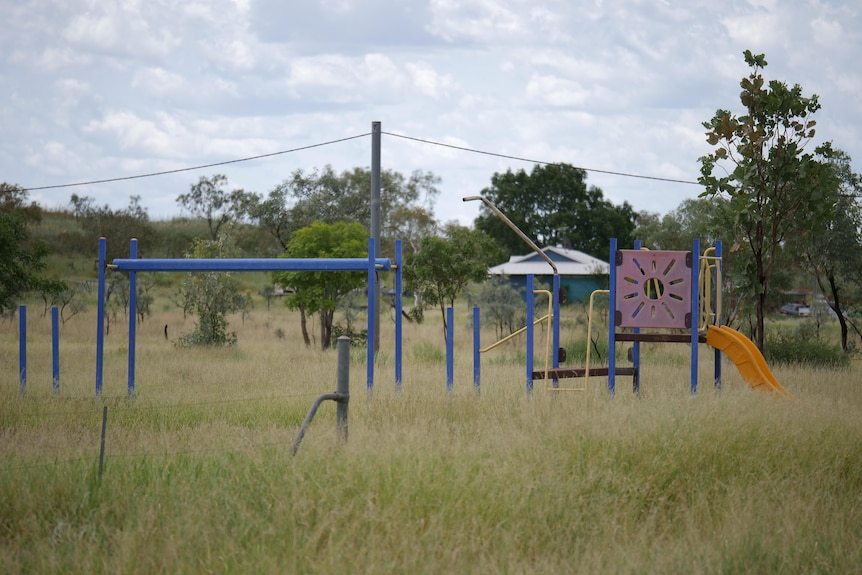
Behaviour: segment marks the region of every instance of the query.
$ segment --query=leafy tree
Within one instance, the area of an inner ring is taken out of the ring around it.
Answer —
[[[852,171],[850,157],[842,151],[836,149],[832,163],[840,182],[841,194],[835,204],[832,215],[826,226],[817,232],[795,234],[788,240],[788,247],[806,255],[806,269],[814,275],[820,289],[826,296],[827,303],[837,317],[840,325],[842,349],[847,353],[852,349],[848,338],[850,326],[861,336],[860,330],[846,312],[851,305],[859,305],[862,288],[862,206],[858,200],[862,187],[860,176]]]
[[[285,303],[289,308],[300,310],[303,336],[306,346],[312,346],[306,323],[306,315],[318,313],[322,349],[329,349],[331,341],[334,313],[341,299],[351,291],[362,286],[367,279],[363,274],[352,272],[279,272],[272,274],[274,284],[287,288],[293,288],[295,292],[285,297]],[[283,257],[292,258],[354,258],[367,256],[367,234],[364,227],[357,223],[338,222],[331,224],[315,222],[308,227],[296,231]]]
[[[498,340],[506,335],[510,334],[521,328],[525,322],[524,293],[512,285],[508,279],[502,276],[492,276],[491,278],[479,285],[473,296],[476,305],[481,306],[483,323],[489,323],[494,325]]]
[[[643,247],[656,250],[676,250],[685,251],[691,249],[693,240],[697,238],[711,245],[716,240],[724,240],[723,236],[729,215],[727,211],[728,202],[722,198],[691,198],[683,200],[678,207],[663,216],[657,213],[639,212],[637,219],[637,226],[633,234],[635,238],[641,240]]]
[[[317,221],[330,224],[342,221],[357,222],[368,228],[371,214],[370,195],[371,171],[365,167],[337,173],[330,165],[307,174],[299,169],[287,180],[271,191],[265,199],[258,197],[249,211],[252,218],[286,247],[293,230],[310,226]],[[439,193],[437,186],[440,178],[429,172],[415,171],[408,177],[390,170],[381,172],[381,244],[378,248],[378,253],[392,253],[395,238],[405,240],[407,251],[416,244],[419,235],[433,232],[436,227],[433,211],[433,201]]]
[[[215,241],[222,229],[243,220],[246,216],[256,200],[256,196],[240,188],[229,191],[225,189],[228,185],[228,180],[225,175],[217,174],[209,178],[202,176],[197,183],[192,185],[189,193],[179,195],[176,202],[193,215],[206,221],[210,234],[210,239]]]
[[[444,338],[447,330],[446,313],[446,306],[453,306],[457,296],[470,282],[484,282],[488,276],[488,268],[501,258],[501,252],[494,240],[481,231],[449,223],[444,230],[444,236],[427,236],[420,241],[419,251],[409,254],[405,258],[404,280],[406,289],[415,292],[430,303],[439,305],[443,320]]]
[[[752,290],[747,295],[755,299],[756,324],[754,334],[759,349],[764,349],[764,318],[771,281],[777,269],[782,243],[800,230],[820,230],[832,214],[838,195],[837,180],[828,160],[832,153],[829,142],[817,147],[813,154],[803,150],[815,135],[813,115],[820,107],[817,96],[804,97],[800,85],[789,86],[773,79],[767,85],[760,71],[767,65],[765,57],[746,50],[743,57],[751,69],[750,75],[742,79],[740,99],[745,111],[741,116],[726,110],[718,110],[711,120],[703,123],[708,142],[717,148],[710,154],[701,157],[701,175],[698,181],[707,188],[701,197],[726,198],[734,218],[731,231],[735,242],[746,247],[750,262],[744,266]]]
[[[4,313],[15,307],[17,298],[28,291],[43,290],[55,293],[65,290],[65,284],[57,280],[48,279],[40,276],[45,267],[44,258],[49,254],[49,247],[45,242],[32,239],[30,235],[30,226],[41,219],[41,210],[36,203],[26,204],[27,194],[22,188],[2,182],[0,186],[0,313]]]
[[[227,314],[242,311],[247,307],[246,297],[241,293],[239,283],[234,274],[230,272],[202,272],[187,274],[181,285],[178,298],[184,310],[197,314],[198,320],[193,331],[182,335],[176,344],[182,347],[197,346],[213,346],[232,345],[236,343],[236,334],[228,331]],[[224,258],[237,256],[229,236],[221,235],[215,240],[196,239],[187,257],[194,258]]]
[[[70,201],[73,211],[86,235],[90,237],[95,245],[95,240],[100,237],[107,237],[107,262],[119,258],[128,257],[129,251],[129,239],[138,238],[140,245],[140,251],[144,252],[153,246],[156,235],[146,210],[140,203],[141,196],[131,196],[129,204],[126,208],[114,210],[107,205],[97,206],[92,198],[85,196],[79,196],[72,194]]]
[[[540,246],[557,245],[570,246],[597,257],[607,256],[610,239],[616,237],[622,246],[632,243],[636,216],[628,202],[616,207],[604,198],[600,188],[586,185],[586,171],[566,164],[536,165],[530,174],[523,170],[494,174],[491,179],[491,186],[482,190],[482,194],[506,215],[519,229]],[[508,226],[483,205],[480,215],[475,222],[476,227],[490,236],[510,255],[524,252],[525,244]]]

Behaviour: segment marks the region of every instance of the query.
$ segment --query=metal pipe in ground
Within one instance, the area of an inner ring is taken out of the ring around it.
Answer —
[[[349,357],[350,339],[345,336],[340,336],[337,342],[338,361],[337,376],[337,393],[324,394],[318,397],[312,405],[294,441],[292,448],[292,455],[296,455],[307,428],[311,423],[322,401],[331,400],[336,401],[337,405],[336,410],[337,431],[340,441],[346,441],[347,437],[349,401]]]

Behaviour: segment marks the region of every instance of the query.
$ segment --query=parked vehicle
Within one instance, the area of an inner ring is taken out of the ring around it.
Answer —
[[[782,305],[778,312],[785,315],[801,317],[808,317],[811,313],[810,307],[804,304],[796,303],[789,303]]]

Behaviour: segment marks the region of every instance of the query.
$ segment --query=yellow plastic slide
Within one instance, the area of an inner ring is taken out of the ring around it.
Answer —
[[[753,389],[779,393],[791,399],[792,395],[781,386],[770,371],[762,355],[754,343],[745,336],[732,328],[725,326],[717,327],[708,325],[706,343],[724,353],[734,362],[742,377],[749,385]]]

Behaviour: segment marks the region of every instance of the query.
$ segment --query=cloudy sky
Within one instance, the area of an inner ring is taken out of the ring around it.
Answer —
[[[301,148],[357,136],[363,137],[255,160],[149,178],[31,191],[29,196],[48,208],[67,206],[72,193],[120,208],[137,194],[154,219],[181,215],[176,198],[201,176],[225,173],[233,185],[264,194],[295,172],[331,165],[338,171],[370,165],[372,121],[382,121],[382,167],[408,174],[417,169],[435,173],[442,179],[435,213],[441,221],[473,222],[479,206],[460,201],[488,185],[493,172],[533,168],[532,163],[399,138],[393,134],[531,160],[568,163],[591,170],[587,179],[615,203],[627,201],[636,209],[665,213],[701,191],[697,185],[606,174],[602,170],[692,182],[698,177],[698,157],[709,151],[701,126],[719,107],[739,111],[739,80],[748,73],[742,51],[767,54],[766,78],[801,84],[805,95],[820,95],[817,140],[828,140],[854,157],[854,170],[862,172],[862,5],[856,0],[229,0],[2,0],[0,48],[0,180],[34,188],[168,171]]]

